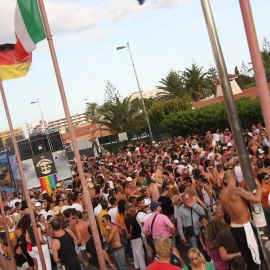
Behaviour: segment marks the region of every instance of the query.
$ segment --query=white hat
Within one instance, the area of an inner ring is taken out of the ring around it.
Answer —
[[[175,164],[179,164],[179,160],[175,159],[174,162]]]
[[[127,177],[126,180],[128,182],[132,182],[134,180],[130,177]]]
[[[39,202],[36,202],[35,205],[35,207],[41,207],[43,205]]]
[[[232,145],[231,141],[230,143],[229,141],[227,144],[228,147],[231,147]]]
[[[260,148],[258,148],[258,152],[259,154],[263,154],[264,152],[264,150]]]

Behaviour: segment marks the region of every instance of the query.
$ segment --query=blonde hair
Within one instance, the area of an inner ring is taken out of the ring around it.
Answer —
[[[201,263],[204,264],[206,263],[205,257],[203,255],[199,250],[200,249],[194,248],[190,248],[188,252],[188,256],[189,260],[195,255],[199,257]]]
[[[159,237],[155,242],[155,247],[157,255],[158,253],[159,258],[170,258],[172,253],[172,242],[170,238],[164,237]]]

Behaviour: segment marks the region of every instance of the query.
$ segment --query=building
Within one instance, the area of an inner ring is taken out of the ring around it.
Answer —
[[[27,134],[28,132],[28,135],[35,133],[43,133],[46,129],[48,125],[49,124],[45,121],[40,120],[39,122],[33,124],[31,123],[25,123]]]
[[[236,78],[237,80],[238,76],[234,74],[228,74],[228,76],[231,86],[233,94],[234,95],[236,95],[242,93],[242,91],[237,82],[236,83]],[[221,85],[220,80],[218,80],[215,82],[216,86],[216,97],[223,96],[222,89]]]
[[[222,96],[216,96],[216,97],[209,99],[202,100],[197,102],[193,102],[192,105],[193,109],[196,109],[208,106],[214,104],[216,104],[224,102],[224,97]],[[256,86],[248,89],[243,90],[241,93],[234,94],[234,98],[235,100],[246,97],[252,99],[256,99],[258,96],[258,92]],[[270,87],[270,84],[268,84],[268,87]]]
[[[66,118],[62,118],[57,120],[51,121],[48,122],[48,128],[51,129],[55,129],[60,131],[60,133],[64,133],[66,132],[68,127],[67,123]],[[85,125],[88,123],[86,116],[84,113],[80,113],[82,114],[78,114],[71,116],[71,120],[72,120],[74,126],[76,127],[80,126]]]
[[[142,91],[142,95],[144,99],[155,98],[159,96],[160,94],[164,93],[164,91],[160,89],[155,89],[157,88],[150,90]],[[140,93],[139,91],[137,92],[132,93],[129,97],[130,97],[130,101],[131,101],[137,98],[139,99],[141,98]]]
[[[6,131],[4,131],[0,132],[0,138],[2,141],[4,146],[6,146],[7,141],[10,140],[11,134],[10,136],[10,131],[8,130]],[[16,138],[21,137],[18,139],[21,139],[25,137],[22,128],[16,128],[15,127],[14,132]]]

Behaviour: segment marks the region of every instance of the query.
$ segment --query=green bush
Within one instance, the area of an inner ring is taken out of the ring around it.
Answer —
[[[178,135],[185,136],[193,134],[203,134],[209,130],[215,132],[219,128],[224,129],[229,127],[229,123],[224,103],[214,104],[203,108],[181,112],[173,113],[166,117],[161,124],[162,128],[166,130],[173,135]],[[254,123],[263,122],[262,114],[259,101],[257,100],[252,100],[248,98],[243,98],[236,101],[236,104],[239,115],[240,121],[243,128],[250,128]]]
[[[191,100],[187,98],[176,98],[178,99],[162,100],[158,100],[154,101],[150,108],[148,112],[151,123],[155,126],[159,127],[160,123],[168,116],[173,113],[184,111],[191,109]]]

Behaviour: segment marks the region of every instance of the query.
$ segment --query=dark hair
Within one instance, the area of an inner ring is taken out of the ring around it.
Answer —
[[[74,192],[72,195],[71,193],[70,199],[72,202],[76,202],[77,198],[77,196]]]
[[[57,219],[52,220],[51,225],[52,229],[55,231],[60,231],[58,230],[62,229],[63,225],[63,221],[62,220],[57,218]]]
[[[136,198],[136,202],[137,204],[144,200],[144,197],[142,196],[140,196]]]
[[[117,201],[115,197],[111,197],[109,200],[109,203],[112,205],[114,205],[116,202]]]
[[[126,200],[122,199],[118,201],[118,210],[119,214],[122,214],[123,215],[125,211]]]
[[[81,211],[76,211],[75,214],[75,216],[79,218],[80,219],[82,219],[83,218],[82,213]]]
[[[199,221],[202,221],[204,219],[209,220],[207,216],[205,215],[200,215],[199,217]]]
[[[234,257],[231,261],[231,268],[234,270],[246,270],[247,266],[245,261],[243,257],[241,256],[238,256]]]
[[[101,206],[103,210],[107,209],[108,207],[108,202],[106,200],[102,200],[104,201],[101,201]]]
[[[109,221],[110,223],[111,221],[111,216],[108,214],[106,214],[101,217]]]

